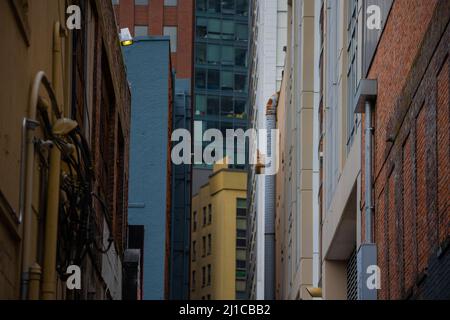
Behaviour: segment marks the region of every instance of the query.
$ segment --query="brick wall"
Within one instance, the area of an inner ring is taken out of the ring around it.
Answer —
[[[116,15],[120,28],[128,28],[133,35],[135,25],[144,26],[148,26],[149,35],[154,36],[161,36],[165,26],[172,26],[177,27],[177,52],[172,54],[172,66],[176,71],[176,77],[182,79],[191,79],[193,72],[193,54],[194,32],[194,14],[195,0],[188,0],[178,1],[177,6],[164,6],[164,0],[155,0],[149,1],[149,5],[134,5],[134,0],[121,0],[119,5],[115,6]]]
[[[373,119],[375,127],[374,140],[375,240],[378,246],[378,261],[382,274],[382,287],[379,293],[379,299],[424,298],[450,298],[449,253],[448,247],[450,231],[448,203],[448,166],[450,158],[449,149],[449,58],[450,28],[448,23],[450,16],[450,1],[396,0],[393,6],[369,73],[369,78],[378,79],[378,96]]]

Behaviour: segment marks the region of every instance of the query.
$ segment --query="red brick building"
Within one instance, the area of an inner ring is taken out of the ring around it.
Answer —
[[[378,299],[423,299],[450,298],[450,251],[449,172],[450,154],[449,101],[450,61],[450,1],[396,0],[393,4],[367,77],[378,81],[378,94],[373,113],[374,139],[373,161],[374,201],[374,236],[377,247],[377,259],[381,272],[381,289],[378,294]],[[365,206],[362,199],[361,208]]]
[[[116,17],[120,28],[128,28],[133,36],[145,35],[156,36],[166,35],[171,37],[172,65],[176,72],[176,77],[183,79],[192,79],[193,61],[193,46],[194,4],[194,0],[171,1],[159,0],[144,1],[126,0],[116,1],[115,7]]]

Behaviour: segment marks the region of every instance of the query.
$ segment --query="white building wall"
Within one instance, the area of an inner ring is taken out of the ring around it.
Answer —
[[[256,51],[256,56],[254,60],[256,64],[253,69],[257,79],[255,106],[250,106],[256,110],[256,128],[265,128],[265,109],[267,102],[272,95],[278,91],[281,85],[282,73],[284,65],[285,53],[283,49],[286,44],[287,32],[287,0],[258,0],[257,16],[258,18],[256,22],[257,38],[250,41],[255,41]],[[265,226],[264,222],[265,210],[265,196],[266,188],[264,175],[255,175],[256,183],[256,203],[255,207],[256,211],[256,221],[257,225],[256,232],[256,280],[255,299],[264,299],[264,272],[265,268],[264,259],[264,234]]]

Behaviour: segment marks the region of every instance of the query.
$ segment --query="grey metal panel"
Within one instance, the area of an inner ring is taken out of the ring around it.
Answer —
[[[373,59],[380,37],[381,36],[389,14],[391,8],[394,0],[365,0],[364,4],[363,17],[363,22],[366,23],[367,19],[367,8],[372,5],[376,5],[380,7],[381,11],[381,30],[369,30],[365,25],[363,29],[364,38],[363,51],[363,77],[366,77]]]
[[[377,251],[376,244],[370,243],[372,244],[362,244],[359,249],[357,255],[357,262],[358,284],[358,300],[377,300],[377,289],[369,289],[367,285],[367,281],[370,275],[367,272],[369,266],[377,266]]]

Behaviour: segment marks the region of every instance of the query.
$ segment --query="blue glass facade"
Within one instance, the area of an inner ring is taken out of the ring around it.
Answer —
[[[247,128],[248,67],[248,0],[196,0],[195,39],[195,68],[194,91],[195,95],[194,116],[194,121],[202,121],[202,131],[213,128],[221,130],[225,137],[226,129]]]

